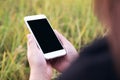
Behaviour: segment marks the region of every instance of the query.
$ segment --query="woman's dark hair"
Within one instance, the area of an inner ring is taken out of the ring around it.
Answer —
[[[108,38],[110,45],[112,53],[113,58],[115,65],[115,67],[120,77],[120,0],[94,0],[94,11],[100,22],[102,22],[104,26],[106,26],[107,29],[109,29]]]

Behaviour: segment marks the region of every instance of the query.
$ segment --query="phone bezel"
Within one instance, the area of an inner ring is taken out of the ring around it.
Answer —
[[[26,17],[24,17],[24,20],[27,26],[27,27],[33,36],[38,46],[42,50],[39,44],[38,44],[38,41],[36,39],[30,27],[29,27],[29,25],[27,21],[31,21],[31,20],[37,20],[37,19],[46,19],[48,22],[50,24],[47,18],[45,15],[33,15],[33,16],[26,16]],[[53,52],[45,53],[45,54],[43,54],[46,59],[53,59],[54,58],[60,57],[66,55],[66,52],[65,49],[61,49],[61,50],[53,51]],[[44,52],[42,51],[44,53]],[[50,26],[51,26],[51,25]],[[52,27],[51,27],[52,28]],[[53,30],[53,29],[52,30]],[[59,39],[58,39],[59,40]],[[60,42],[60,41],[59,42]]]

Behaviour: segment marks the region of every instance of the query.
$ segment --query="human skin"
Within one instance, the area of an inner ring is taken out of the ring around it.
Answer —
[[[43,54],[42,50],[38,48],[32,35],[30,33],[28,36],[28,41],[27,45],[28,45],[27,55],[28,61],[30,65],[30,80],[51,80],[52,74],[52,68],[55,68],[57,71],[62,72],[69,67],[69,66],[72,62],[73,61],[78,57],[78,54],[76,50],[70,42],[63,36],[58,32],[56,30],[54,31],[56,35],[60,41],[62,45],[66,51],[67,54],[65,56],[58,58],[46,61],[43,55]]]

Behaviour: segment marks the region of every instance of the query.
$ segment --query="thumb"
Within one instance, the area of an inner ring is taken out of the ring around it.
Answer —
[[[27,47],[28,47],[28,57],[29,57],[30,53],[36,53],[36,56],[39,53],[39,55],[43,56],[43,54],[40,54],[40,53],[43,53],[40,47],[40,49],[37,47],[37,45],[33,37],[32,34],[28,34],[27,37],[28,38]],[[36,52],[37,52],[37,53]]]
[[[28,41],[27,45],[29,50],[31,50],[32,49],[33,50],[37,50],[38,48],[35,41],[34,40],[33,36],[31,35],[33,34],[29,34],[27,35]],[[34,48],[35,49],[33,49],[33,48]]]

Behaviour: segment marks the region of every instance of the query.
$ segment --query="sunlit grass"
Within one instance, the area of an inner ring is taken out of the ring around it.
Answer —
[[[92,7],[91,0],[0,0],[0,80],[28,80],[29,72],[29,68],[27,62],[26,56],[26,52],[27,48],[26,47],[26,43],[27,41],[26,36],[28,33],[29,32],[25,25],[23,20],[24,16],[31,15],[41,14],[45,14],[48,18],[53,28],[57,30],[63,34],[76,48],[78,50],[82,47],[89,42],[90,42],[97,36],[101,35],[103,32],[103,31],[100,26],[101,26],[97,21],[92,12]]]

